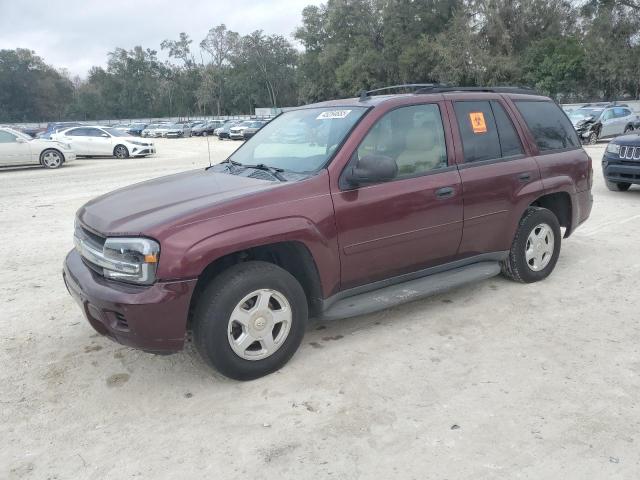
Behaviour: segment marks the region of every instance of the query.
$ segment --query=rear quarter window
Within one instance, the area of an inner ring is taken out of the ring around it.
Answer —
[[[555,103],[548,101],[532,101],[522,100],[514,102],[525,121],[540,151],[575,149],[580,147],[580,143],[577,135],[572,125],[569,120],[559,107]]]

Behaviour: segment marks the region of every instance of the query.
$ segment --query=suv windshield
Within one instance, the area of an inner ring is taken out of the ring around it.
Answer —
[[[313,172],[321,169],[358,120],[366,112],[366,107],[350,107],[333,107],[301,109],[284,113],[263,127],[229,158],[233,161],[245,164],[264,164],[269,166],[299,173]]]

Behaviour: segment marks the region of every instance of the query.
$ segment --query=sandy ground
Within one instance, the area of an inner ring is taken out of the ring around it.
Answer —
[[[546,282],[521,286],[500,277],[387,311],[311,328],[295,358],[281,371],[254,382],[240,383],[224,379],[207,368],[191,348],[174,356],[158,357],[120,346],[94,333],[61,282],[61,262],[72,245],[73,212],[92,197],[132,182],[207,165],[206,142],[201,138],[157,142],[159,153],[155,158],[125,160],[105,159],[79,160],[55,172],[31,168],[0,172],[0,479],[238,478],[513,479],[636,479],[640,477],[640,296],[637,290],[640,277],[640,187],[626,193],[611,193],[605,187],[598,167],[604,146],[588,147],[596,165],[593,217],[563,245],[556,271]],[[212,156],[217,162],[239,144],[211,140]]]

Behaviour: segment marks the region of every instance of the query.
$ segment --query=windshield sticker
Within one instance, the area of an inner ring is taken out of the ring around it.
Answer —
[[[352,110],[335,110],[333,111],[325,111],[319,114],[316,118],[317,120],[334,119],[342,119],[346,117]]]
[[[469,116],[473,131],[473,133],[477,134],[486,133],[487,129],[485,120],[483,112],[470,112]]]

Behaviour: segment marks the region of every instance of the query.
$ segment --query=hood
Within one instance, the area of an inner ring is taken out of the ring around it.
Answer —
[[[201,169],[163,177],[132,185],[106,194],[88,202],[78,212],[78,217],[83,224],[103,235],[151,235],[152,229],[169,227],[173,224],[181,223],[194,214],[206,209],[212,209],[236,198],[273,188],[280,184],[275,182],[209,171]]]
[[[617,137],[610,142],[614,144],[632,146],[640,146],[640,133],[633,133],[635,134],[630,134]]]

